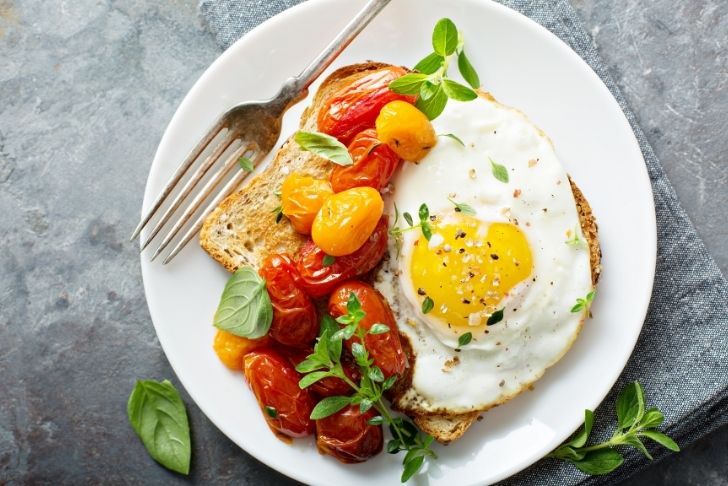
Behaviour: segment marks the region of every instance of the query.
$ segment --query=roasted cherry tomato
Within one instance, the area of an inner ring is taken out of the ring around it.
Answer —
[[[328,377],[316,382],[308,388],[313,394],[321,398],[332,396],[342,396],[351,395],[354,390],[345,382],[339,378],[333,377]],[[349,353],[345,351],[342,355],[341,363],[344,371],[350,380],[357,384],[360,382],[360,374]],[[311,349],[305,351],[301,350],[290,349],[280,351],[286,356],[294,367],[294,368],[314,351]]]
[[[394,152],[407,161],[417,162],[426,156],[429,151],[438,141],[433,127],[428,118],[419,110],[409,103],[397,100],[389,103],[382,108],[376,120],[376,129],[378,138],[392,148]]]
[[[373,408],[362,414],[358,405],[350,405],[340,411],[328,417],[316,421],[317,447],[321,453],[331,455],[343,463],[356,463],[363,462],[381,452],[383,445],[383,435],[381,426],[368,425],[367,421],[377,415]]]
[[[303,234],[310,234],[312,224],[316,215],[326,199],[334,193],[328,181],[315,179],[311,177],[296,173],[292,173],[286,177],[281,187],[281,211],[288,219],[296,231]]]
[[[277,352],[269,348],[262,348],[246,355],[244,361],[245,375],[258,402],[264,417],[272,431],[281,438],[289,438],[303,437],[314,432],[314,422],[309,418],[314,405],[314,401],[308,390],[302,389],[298,386],[300,376],[286,359]]]
[[[318,334],[319,326],[315,306],[306,293],[296,285],[297,272],[293,263],[290,258],[284,255],[273,254],[264,260],[258,273],[265,279],[267,288],[273,308],[273,320],[268,334],[272,339],[281,344],[294,347],[305,347],[310,345]]]
[[[316,244],[330,256],[342,256],[351,254],[360,248],[368,239],[377,225],[382,215],[384,206],[383,199],[378,191],[370,187],[356,187],[336,194],[326,199],[315,219],[311,231],[311,237]]]
[[[389,306],[383,296],[372,287],[360,281],[349,281],[336,288],[330,297],[328,307],[329,313],[336,318],[347,313],[347,303],[352,292],[356,295],[366,316],[360,321],[360,326],[367,330],[377,323],[388,325],[390,331],[380,334],[366,334],[365,345],[374,362],[382,371],[386,378],[394,374],[402,375],[408,366],[407,359],[401,344],[395,319]],[[352,343],[357,342],[359,338],[353,337],[344,343],[350,349]]]
[[[347,146],[357,133],[374,126],[375,121],[382,107],[392,100],[403,100],[414,102],[415,96],[401,95],[393,92],[388,87],[391,82],[407,73],[405,69],[394,66],[389,66],[369,73],[342,87],[328,98],[324,102],[317,119],[319,131],[326,133],[335,137]]]
[[[335,257],[333,263],[324,266],[324,258],[328,255],[312,241],[308,241],[299,251],[295,261],[299,277],[298,284],[307,294],[313,297],[322,297],[327,295],[337,286],[347,280],[365,274],[371,270],[381,261],[387,250],[388,225],[386,216],[383,216],[367,241],[354,253],[341,257]]]
[[[349,166],[335,165],[330,178],[332,187],[335,192],[340,192],[355,187],[367,186],[379,190],[386,186],[399,164],[401,159],[389,146],[379,141],[375,129],[369,129],[357,134],[348,148],[350,154],[353,160],[353,164]]]
[[[238,336],[222,330],[218,330],[215,336],[213,344],[213,348],[219,359],[230,369],[239,371],[243,371],[243,359],[246,354],[270,343],[270,339],[266,336],[259,339],[250,339]]]

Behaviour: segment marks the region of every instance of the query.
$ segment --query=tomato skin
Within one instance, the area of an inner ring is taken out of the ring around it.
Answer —
[[[324,203],[315,218],[311,230],[311,239],[330,256],[345,256],[353,253],[360,248],[368,239],[376,227],[382,215],[384,207],[384,202],[378,190],[368,187],[355,187],[329,197]]]
[[[349,281],[336,288],[330,297],[328,307],[329,313],[335,318],[347,313],[347,303],[351,292],[356,295],[366,316],[360,322],[360,327],[367,330],[377,323],[382,323],[389,327],[391,331],[381,334],[367,334],[365,338],[365,345],[374,362],[382,371],[385,377],[393,375],[402,375],[408,367],[408,362],[400,341],[397,325],[391,310],[383,296],[375,289],[367,284],[357,281]],[[344,343],[350,350],[352,343],[360,341],[355,336]]]
[[[381,426],[370,425],[366,422],[378,414],[373,408],[362,414],[358,405],[350,405],[337,413],[325,418],[316,421],[317,447],[321,453],[331,455],[343,463],[356,463],[363,462],[381,452],[383,447],[383,435]]]
[[[281,439],[302,437],[312,434],[315,428],[314,422],[309,418],[315,403],[308,390],[299,389],[299,375],[287,360],[277,352],[270,348],[262,348],[246,355],[244,359],[245,376],[259,404],[264,417],[271,430]],[[271,417],[266,410],[266,406],[275,408],[276,417]]]
[[[330,97],[325,100],[317,118],[318,127],[319,131],[334,136],[347,146],[357,133],[374,126],[375,121],[382,107],[393,100],[402,100],[414,103],[415,96],[396,94],[388,88],[390,82],[408,73],[405,69],[397,66],[388,66],[365,75],[349,84],[345,85]]]
[[[349,145],[348,149],[354,163],[349,166],[335,165],[330,177],[331,186],[336,193],[352,188],[366,186],[379,190],[385,187],[401,162],[401,158],[386,144],[379,141],[376,130],[368,129],[357,134]]]
[[[334,193],[328,181],[315,179],[311,177],[296,173],[291,173],[284,181],[281,187],[281,210],[298,233],[305,234],[310,234],[312,225],[316,215],[326,199]]]
[[[336,257],[331,265],[324,267],[323,262],[326,253],[310,240],[300,249],[295,261],[298,274],[298,285],[309,295],[317,298],[326,296],[337,286],[347,280],[364,274],[376,267],[387,251],[387,240],[388,236],[387,217],[383,216],[366,242],[354,253],[340,257]]]
[[[265,259],[259,270],[260,276],[266,280],[266,285],[273,308],[273,319],[268,335],[278,343],[288,346],[301,348],[309,346],[317,336],[319,327],[316,309],[313,303],[306,293],[296,284],[297,274],[294,264],[288,256],[284,255],[272,254]]]
[[[222,330],[218,329],[213,342],[213,348],[218,357],[229,369],[242,372],[245,355],[258,348],[263,347],[269,344],[271,340],[266,336],[254,340],[238,336]]]

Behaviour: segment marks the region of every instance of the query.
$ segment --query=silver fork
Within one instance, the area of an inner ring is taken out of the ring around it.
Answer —
[[[232,108],[222,115],[187,157],[173,175],[131,236],[131,240],[135,239],[160,210],[164,203],[175,194],[172,200],[140,246],[142,251],[153,241],[185,202],[191,199],[182,213],[167,232],[151,259],[152,261],[164,251],[212,193],[216,190],[235,167],[242,157],[246,157],[256,166],[273,148],[280,136],[282,117],[289,108],[307,96],[309,87],[352,41],[391,0],[370,0],[315,60],[297,76],[288,79],[274,98],[263,101],[242,103]],[[165,258],[163,264],[169,263],[199,231],[207,215],[245,180],[250,172],[240,170],[209,203]],[[213,141],[219,138],[210,154],[201,163],[179,191],[174,191],[190,169]],[[196,194],[192,194],[203,179],[231,147],[233,151],[224,162]]]

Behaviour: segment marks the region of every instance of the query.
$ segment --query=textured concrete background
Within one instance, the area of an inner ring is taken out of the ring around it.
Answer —
[[[144,184],[156,144],[183,95],[219,53],[197,17],[194,0],[0,0],[0,309],[0,483],[143,483],[182,482],[182,478],[154,465],[126,422],[125,403],[135,378],[174,378],[154,333],[143,296],[136,246],[125,241],[138,217]],[[636,112],[670,176],[683,203],[725,274],[728,264],[726,203],[728,98],[728,3],[723,0],[676,2],[669,0],[574,0],[584,21]],[[280,483],[285,479],[248,456],[225,438],[184,394],[191,420],[194,448],[191,479],[203,483]],[[728,484],[728,429],[724,428],[648,469],[629,484]]]

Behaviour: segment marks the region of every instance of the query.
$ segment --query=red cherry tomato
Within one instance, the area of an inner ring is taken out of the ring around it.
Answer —
[[[345,382],[339,378],[333,377],[327,377],[315,383],[308,388],[315,396],[322,398],[332,396],[344,396],[353,394],[353,389]],[[360,374],[350,355],[344,351],[341,361],[345,373],[351,381],[358,384],[360,380]],[[307,358],[313,351],[312,349],[306,350],[307,351],[290,349],[282,352],[289,360],[294,367]]]
[[[362,414],[358,405],[350,405],[342,410],[328,417],[316,421],[317,441],[317,447],[321,453],[331,455],[343,463],[356,463],[363,462],[381,452],[383,445],[383,435],[381,426],[368,425],[367,421],[377,415],[373,408]]]
[[[300,389],[298,385],[299,375],[286,359],[277,352],[269,348],[262,348],[246,355],[244,359],[245,375],[253,392],[257,399],[264,417],[272,431],[280,438],[293,438],[306,436],[314,432],[314,422],[309,418],[314,405],[314,401],[308,390]]]
[[[369,129],[357,134],[349,146],[348,149],[354,163],[348,166],[335,165],[331,174],[330,181],[333,189],[336,193],[352,188],[366,186],[379,190],[387,184],[401,161],[400,157],[387,145],[378,140],[376,130]]]
[[[400,100],[414,102],[415,96],[401,95],[393,92],[388,87],[391,82],[408,73],[404,68],[393,66],[388,66],[365,75],[351,83],[345,85],[325,100],[317,118],[319,131],[332,135],[347,145],[361,131],[373,127],[382,107],[391,101]]]
[[[387,241],[388,233],[386,216],[383,216],[366,242],[355,252],[345,256],[335,257],[333,263],[327,266],[324,265],[325,252],[318,247],[310,239],[300,250],[295,261],[299,277],[297,281],[298,285],[309,295],[316,298],[328,295],[336,286],[349,279],[365,274],[374,268],[380,262],[387,250]]]
[[[309,346],[317,336],[319,327],[316,310],[310,298],[295,284],[297,276],[295,267],[288,256],[273,254],[264,260],[258,273],[266,280],[266,285],[273,307],[273,320],[268,335],[277,342],[286,346],[299,347]]]
[[[356,281],[349,281],[336,288],[330,297],[328,307],[329,313],[335,318],[347,313],[347,304],[350,294],[354,293],[360,302],[362,310],[367,314],[358,325],[367,330],[377,323],[388,325],[390,331],[380,334],[366,334],[365,345],[374,362],[382,371],[386,378],[394,374],[402,375],[408,367],[407,359],[401,344],[395,319],[386,301],[376,289],[362,282]],[[350,349],[352,342],[358,342],[358,338],[354,337],[344,343]]]

